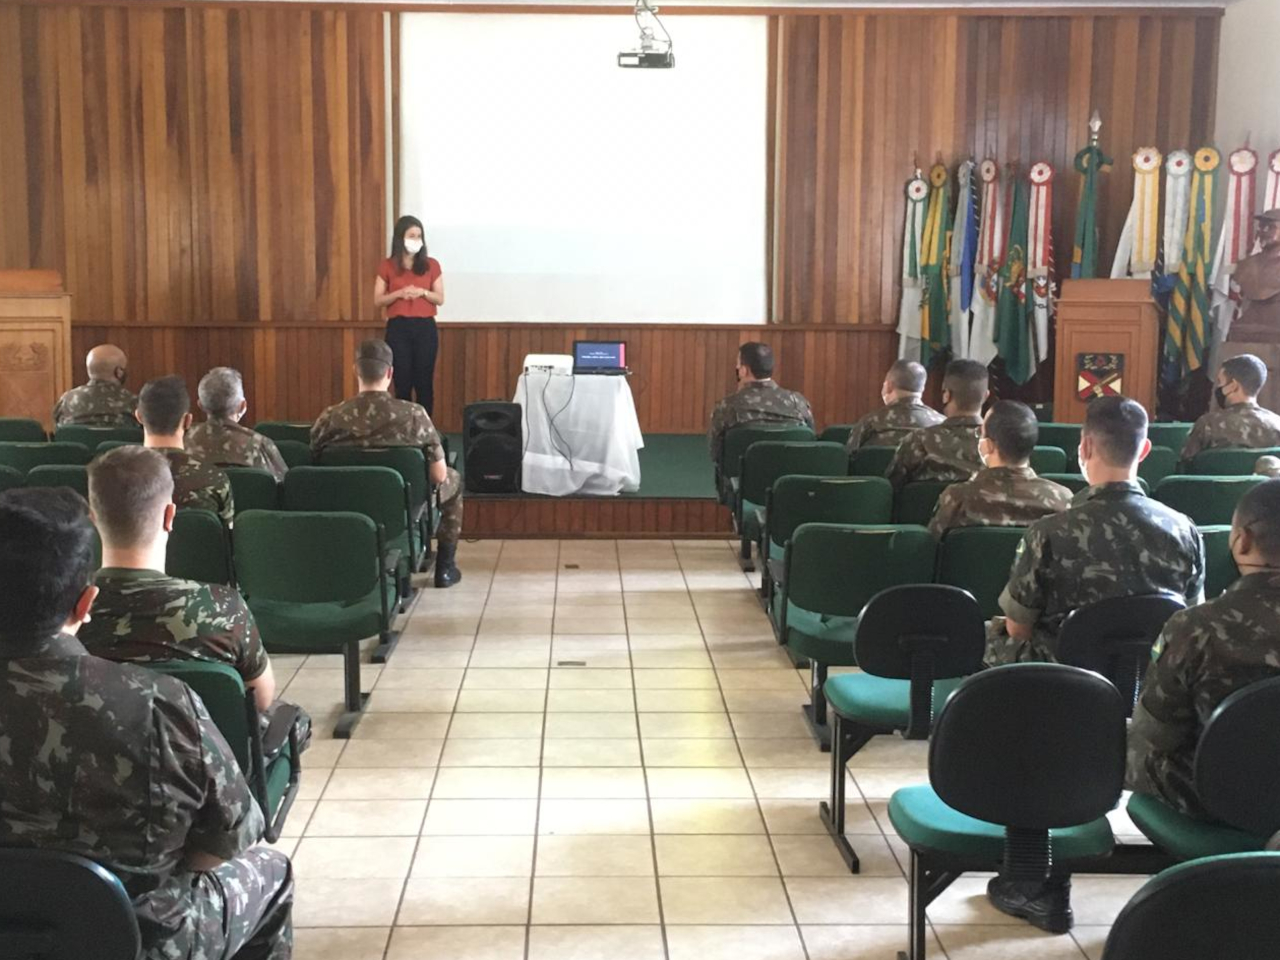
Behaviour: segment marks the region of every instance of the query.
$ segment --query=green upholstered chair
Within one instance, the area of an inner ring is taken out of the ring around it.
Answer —
[[[1082,428],[1082,424],[1054,423],[1040,423],[1037,443],[1041,446],[1051,446],[1062,450],[1066,457],[1066,464],[1061,472],[1077,472],[1079,468],[1077,454]]]
[[[32,468],[26,475],[26,485],[32,487],[68,487],[87,499],[88,491],[87,466],[73,464],[43,464]]]
[[[31,442],[0,442],[0,466],[7,466],[26,474],[32,467],[48,464],[64,464],[86,465],[91,459],[89,448],[77,443]]]
[[[286,466],[291,469],[300,466],[308,466],[312,464],[312,457],[311,450],[308,444],[292,440],[276,440],[275,444]]]
[[[1221,448],[1202,451],[1195,456],[1185,471],[1190,474],[1197,475],[1220,476],[1252,475],[1257,458],[1265,455],[1280,456],[1280,446],[1262,449]]]
[[[1138,470],[1139,478],[1145,481],[1149,486],[1154,488],[1166,477],[1176,474],[1178,465],[1177,454],[1173,449],[1161,446],[1153,446],[1148,455],[1139,465]]]
[[[1088,487],[1088,481],[1082,474],[1074,473],[1060,473],[1052,472],[1039,474],[1042,478],[1050,480],[1070,489],[1074,494]]]
[[[833,442],[842,444],[846,444],[855,424],[834,424],[828,426],[819,434],[818,439],[825,442]]]
[[[413,520],[415,570],[425,569],[431,557],[430,541],[438,524],[438,516],[435,510],[433,488],[429,480],[427,464],[423,450],[411,447],[368,448],[348,446],[331,446],[323,449],[315,461],[317,466],[383,466],[398,471],[409,489]]]
[[[936,582],[965,590],[976,599],[984,620],[999,615],[998,599],[1007,584],[1014,557],[1025,532],[1023,527],[995,527],[976,526],[951,529],[942,537],[939,548]]]
[[[867,446],[858,448],[850,457],[848,472],[850,476],[885,476],[898,448],[891,446]]]
[[[784,442],[796,442],[813,441],[815,437],[814,432],[806,426],[792,423],[750,423],[733,427],[725,432],[720,460],[715,466],[716,483],[721,503],[732,508],[735,501],[734,482],[740,477],[743,458],[747,450],[753,443],[764,440]]]
[[[64,425],[57,428],[53,439],[58,442],[70,442],[79,443],[96,452],[103,441],[119,441],[133,443],[143,443],[143,432],[141,427],[100,427],[81,425]]]
[[[1154,489],[1154,498],[1181,512],[1200,525],[1218,525],[1231,523],[1236,505],[1243,494],[1267,479],[1259,476],[1213,477],[1176,475],[1165,478]]]
[[[1280,852],[1253,852],[1204,858],[1170,867],[1147,882],[1120,911],[1108,935],[1101,960],[1203,960],[1219,957],[1235,960],[1270,960],[1280,954],[1280,874]]]
[[[855,525],[808,523],[796,528],[785,552],[783,576],[770,609],[779,642],[785,644],[792,658],[811,662],[811,703],[802,708],[822,749],[829,748],[825,686],[830,666],[856,666],[854,643],[860,612],[871,598],[889,586],[932,582],[936,557],[936,542],[924,527],[892,525]]]
[[[230,480],[235,508],[237,515],[243,510],[274,510],[279,508],[279,485],[272,473],[260,468],[228,466],[221,468]]]
[[[1058,447],[1047,445],[1037,445],[1033,450],[1030,460],[1030,466],[1037,474],[1052,473],[1065,473],[1068,459],[1067,452]],[[1073,454],[1071,459],[1076,459]]]
[[[859,858],[844,833],[846,769],[851,758],[876,735],[900,733],[908,739],[923,739],[929,735],[934,716],[962,678],[980,670],[985,646],[984,622],[973,597],[957,587],[934,584],[894,586],[875,595],[862,612],[855,638],[855,651],[862,672],[838,675],[825,681],[832,717],[832,741],[829,797],[819,805],[819,815],[851,872],[859,872]]]
[[[1280,829],[1280,749],[1280,676],[1255,682],[1231,694],[1215,709],[1201,734],[1194,760],[1193,772],[1195,792],[1212,821],[1191,818],[1155,796],[1133,793],[1126,808],[1131,819],[1156,846],[1181,861],[1222,854],[1261,850]]]
[[[25,486],[26,484],[26,475],[19,471],[11,467],[5,466],[0,466],[0,491]]]
[[[1205,580],[1205,599],[1212,599],[1222,594],[1239,576],[1239,571],[1231,553],[1230,544],[1231,526],[1223,524],[1198,527],[1204,541],[1206,575]]]
[[[298,792],[301,774],[300,754],[296,731],[299,708],[291,704],[277,703],[271,715],[270,725],[264,730],[252,691],[246,688],[240,675],[228,664],[194,659],[151,662],[146,667],[183,681],[199,696],[233,753],[266,821],[263,839],[272,844],[278,839]]]
[[[165,569],[170,576],[206,583],[231,585],[235,583],[230,539],[227,531],[218,515],[205,509],[184,508],[177,511],[167,545]]]
[[[1167,448],[1173,451],[1176,455],[1180,453],[1194,425],[1192,422],[1150,422],[1148,426],[1148,437],[1152,445]]]
[[[257,432],[277,442],[288,441],[298,442],[310,447],[310,439],[311,423],[306,423],[275,421],[263,421],[256,424],[253,429]]]
[[[955,481],[933,480],[922,480],[905,483],[898,493],[895,504],[895,522],[901,524],[910,524],[927,526],[934,513],[939,498],[944,490]]]
[[[46,442],[48,438],[41,423],[35,419],[12,417],[0,417],[0,442],[10,442],[39,443]]]
[[[104,440],[99,442],[96,449],[90,452],[95,456],[123,446],[136,445],[140,441],[128,440]]]
[[[964,679],[946,703],[934,726],[929,753],[929,785],[901,788],[892,795],[887,813],[895,831],[910,849],[908,960],[924,960],[927,950],[926,908],[956,879],[967,872],[999,870],[1007,880],[1036,881],[1108,855],[1116,842],[1106,815],[1121,797],[1125,767],[1125,725],[1123,700],[1111,684],[1096,674],[1066,665],[1037,663],[1001,666]],[[1027,736],[1028,717],[1035,717],[1036,736]]]
[[[759,540],[765,520],[766,504],[769,488],[782,476],[793,475],[841,477],[847,475],[847,454],[840,444],[815,441],[794,442],[769,440],[753,443],[744,454],[735,500],[734,525],[740,537],[741,547],[740,557],[747,569],[751,569],[751,545]]]
[[[335,730],[335,737],[348,738],[361,717],[367,696],[360,688],[360,641],[373,636],[388,644],[396,589],[383,562],[385,551],[376,523],[363,514],[352,512],[319,513],[251,510],[237,516],[234,540],[234,559],[238,580],[269,652],[343,655],[344,661],[345,711]]]

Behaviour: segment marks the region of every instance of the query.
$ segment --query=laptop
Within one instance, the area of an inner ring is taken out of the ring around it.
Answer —
[[[573,343],[573,374],[598,375],[625,375],[629,373],[626,363],[626,341],[592,341],[578,340]]]

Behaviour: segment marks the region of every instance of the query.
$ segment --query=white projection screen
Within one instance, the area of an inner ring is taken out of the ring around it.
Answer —
[[[675,41],[675,69],[619,69],[615,54],[638,44],[638,31],[630,15],[404,13],[401,20],[400,210],[424,220],[430,253],[441,261],[447,294],[441,320],[608,322],[764,322],[766,315],[766,175],[767,53],[766,19],[759,16],[669,16],[664,19]]]

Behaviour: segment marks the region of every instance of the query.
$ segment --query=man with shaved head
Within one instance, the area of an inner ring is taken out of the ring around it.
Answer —
[[[854,426],[845,446],[850,454],[865,446],[898,446],[916,430],[941,424],[945,417],[922,402],[921,398],[927,381],[927,372],[920,363],[900,358],[892,364],[886,374],[881,390],[882,407],[864,416]]]
[[[119,347],[109,344],[102,344],[89,351],[86,362],[88,382],[65,393],[56,403],[54,409],[54,421],[57,426],[70,424],[103,427],[123,427],[135,425],[134,414],[137,404],[137,398],[124,387],[127,371],[127,357]]]

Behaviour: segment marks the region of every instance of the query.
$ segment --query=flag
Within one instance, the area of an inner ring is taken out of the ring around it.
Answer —
[[[1150,277],[1155,268],[1159,249],[1158,219],[1159,211],[1159,175],[1163,157],[1155,147],[1142,147],[1133,154],[1134,183],[1133,198],[1117,249],[1111,272],[1111,278],[1135,277],[1145,279]]]
[[[1254,203],[1258,157],[1255,152],[1246,147],[1229,154],[1227,170],[1228,174],[1226,206],[1211,274],[1213,333],[1210,367],[1216,365],[1217,347],[1225,341],[1241,304],[1240,292],[1232,280],[1237,262],[1250,254],[1253,244]]]
[[[994,159],[987,158],[983,161],[978,170],[981,183],[981,206],[978,246],[975,261],[968,356],[984,364],[990,364],[997,354],[995,339],[995,316],[999,285],[999,275],[1005,248],[1005,207],[998,165]]]
[[[1112,160],[1104,155],[1095,142],[1091,142],[1076,155],[1074,163],[1076,170],[1084,177],[1081,181],[1075,231],[1075,240],[1072,258],[1071,278],[1095,278],[1097,272],[1097,251],[1098,237],[1097,214],[1097,175],[1102,166],[1111,166]]]
[[[1212,247],[1213,197],[1220,157],[1216,150],[1206,147],[1196,151],[1189,203],[1189,221],[1183,247],[1182,257],[1170,302],[1166,328],[1165,357],[1168,364],[1180,376],[1203,366],[1210,316],[1209,260]]]
[[[996,340],[998,355],[1004,360],[1007,373],[1014,382],[1020,384],[1027,382],[1035,373],[1035,364],[1032,359],[1032,339],[1030,331],[1026,258],[1030,185],[1029,180],[1014,177],[1012,207],[1006,254],[999,273],[999,291],[996,306]]]
[[[1033,344],[1032,370],[1048,357],[1048,333],[1052,314],[1055,289],[1054,276],[1052,229],[1052,189],[1055,172],[1049,163],[1041,161],[1033,164],[1028,175],[1031,183],[1028,209],[1027,264],[1028,290],[1030,294]]]
[[[974,290],[974,266],[978,241],[978,225],[976,199],[973,186],[974,162],[969,160],[961,164],[958,173],[960,192],[953,221],[954,229],[951,245],[949,271],[950,295],[950,324],[952,353],[955,358],[967,358],[970,332],[970,314]]]
[[[937,164],[930,170],[930,189],[922,244],[921,267],[923,286],[920,328],[921,348],[920,361],[927,366],[932,358],[949,347],[951,342],[949,327],[948,256],[951,231],[950,214],[950,177],[945,165]]]
[[[916,360],[920,359],[922,278],[921,273],[921,253],[923,238],[925,204],[929,191],[928,185],[918,170],[906,186],[906,221],[904,231],[902,262],[902,292],[898,328],[900,339],[899,358]]]

